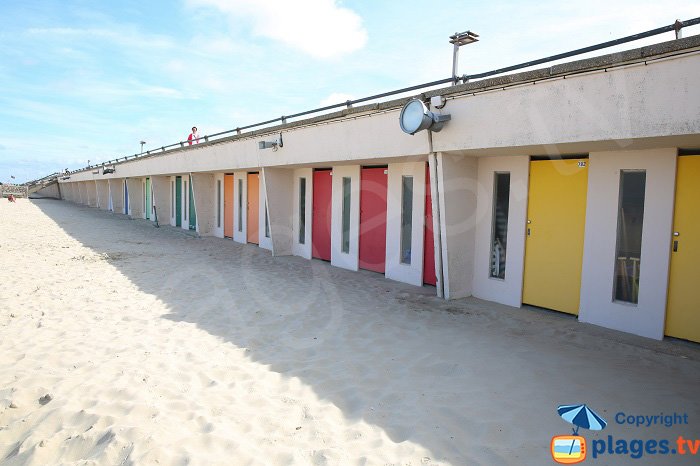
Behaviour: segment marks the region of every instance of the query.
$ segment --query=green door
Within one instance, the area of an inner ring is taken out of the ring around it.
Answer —
[[[182,176],[177,176],[175,181],[176,189],[175,199],[176,207],[176,226],[180,227],[182,224],[181,210],[182,210]]]
[[[151,185],[150,178],[147,177],[146,180],[145,194],[146,202],[145,209],[146,219],[150,219],[151,217],[152,206]]]
[[[189,230],[196,230],[196,214],[195,203],[192,184],[192,179],[190,175],[189,192],[189,207],[190,211],[189,220]]]

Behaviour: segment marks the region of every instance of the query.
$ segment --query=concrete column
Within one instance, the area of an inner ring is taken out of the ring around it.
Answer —
[[[97,207],[102,210],[109,210],[109,184],[107,180],[96,180],[95,183],[96,187],[97,199]]]
[[[130,215],[131,218],[144,218],[144,206],[143,208],[144,201],[143,182],[141,178],[128,178],[127,181]]]
[[[197,232],[202,236],[213,236],[216,225],[216,192],[215,175],[210,173],[192,173],[192,185],[194,197],[195,211],[197,223]]]
[[[123,179],[110,179],[108,182],[112,198],[112,203],[113,211],[116,213],[123,214],[124,204]]]
[[[295,201],[299,198],[294,196],[294,170],[282,168],[263,168],[262,172],[267,201],[270,232],[272,243],[272,252],[274,256],[292,255],[293,235],[293,213]]]
[[[166,225],[170,223],[171,209],[170,178],[169,176],[151,176],[151,181],[153,193],[153,200],[156,211],[159,224]],[[151,219],[155,222],[155,217]]]
[[[444,297],[451,300],[472,295],[475,235],[478,185],[478,164],[476,158],[458,155],[439,153],[437,157],[437,169],[441,226],[440,230],[442,247],[441,253],[443,269]]]

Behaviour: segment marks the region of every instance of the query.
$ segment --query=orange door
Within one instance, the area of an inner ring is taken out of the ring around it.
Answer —
[[[224,175],[224,237],[233,238],[234,199],[234,175]]]
[[[251,243],[259,244],[259,173],[249,173],[247,176],[247,198],[248,202],[247,211],[247,241]]]

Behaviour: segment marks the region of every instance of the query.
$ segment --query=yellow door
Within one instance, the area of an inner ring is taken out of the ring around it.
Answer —
[[[700,262],[700,207],[698,203],[700,196],[700,156],[682,156],[678,158],[674,219],[669,286],[665,333],[670,336],[700,342],[700,295],[697,288],[700,281],[698,269]]]
[[[577,315],[579,307],[581,273],[583,249],[587,186],[588,159],[571,159],[569,160],[547,160],[531,161],[530,168],[528,211],[523,292],[523,303]]]

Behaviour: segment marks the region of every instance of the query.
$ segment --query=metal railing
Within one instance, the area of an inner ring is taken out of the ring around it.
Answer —
[[[473,79],[479,79],[555,61],[562,59],[595,51],[673,31],[676,31],[677,39],[680,35],[679,31],[684,27],[700,24],[700,16],[689,20],[677,21],[673,24],[571,51],[543,58],[485,72],[462,76],[458,80],[466,83]],[[455,82],[453,77],[447,78],[390,91],[340,103],[321,107],[275,118],[260,122],[200,137],[206,144],[213,138],[219,138],[234,134],[240,135],[243,131],[266,126],[275,123],[287,124],[287,120],[339,108],[349,108],[356,104],[363,103],[412,91]],[[171,150],[184,148],[188,141],[181,141],[137,154],[121,157],[64,173],[69,174],[120,163],[140,157],[153,155]]]

